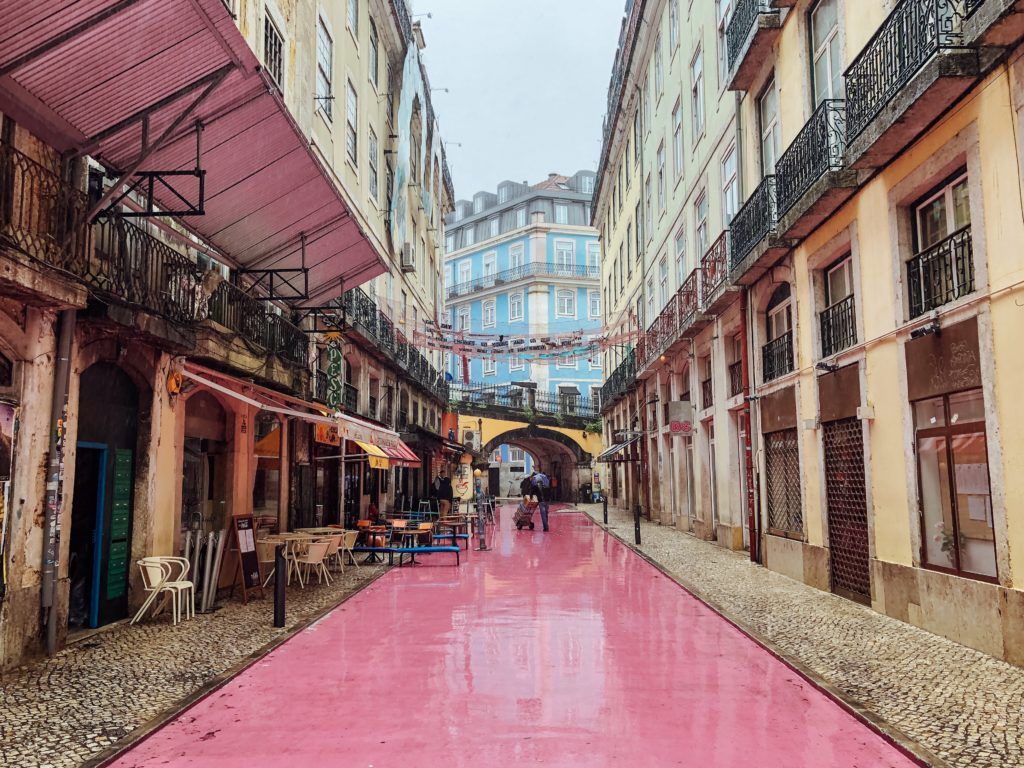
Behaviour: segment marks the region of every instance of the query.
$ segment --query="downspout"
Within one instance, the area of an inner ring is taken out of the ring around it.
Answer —
[[[46,653],[51,656],[57,651],[57,612],[55,606],[55,588],[60,547],[60,510],[63,496],[62,492],[67,415],[67,403],[70,373],[70,356],[77,311],[73,309],[62,310],[58,318],[58,332],[51,411],[44,509],[44,546],[42,564],[41,604],[43,619],[46,626]]]
[[[640,443],[640,454],[639,479],[641,503],[647,519],[652,521],[652,511],[650,505],[651,495],[649,485],[650,479],[649,466],[648,421],[647,383],[644,379],[640,392],[641,398],[640,407],[642,412],[640,424],[642,435]]]

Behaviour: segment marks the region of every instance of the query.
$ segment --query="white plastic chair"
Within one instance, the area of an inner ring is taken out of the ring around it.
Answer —
[[[330,546],[331,542],[326,540],[311,542],[305,552],[295,558],[299,578],[300,588],[305,586],[303,578],[308,582],[311,568],[317,572],[319,584],[326,578],[328,584],[331,584],[330,575],[324,563],[324,559]]]
[[[175,626],[180,621],[182,604],[184,599],[186,618],[194,617],[194,583],[184,578],[188,575],[189,565],[188,559],[177,557],[165,557],[155,556],[143,558],[136,563],[139,567],[145,591],[149,593],[147,598],[129,624],[133,624],[141,620],[158,596],[163,595],[171,597],[172,609],[172,621]]]

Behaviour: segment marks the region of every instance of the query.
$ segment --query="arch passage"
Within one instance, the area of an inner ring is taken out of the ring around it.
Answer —
[[[493,437],[484,447],[482,453],[484,457],[492,456],[496,448],[504,444],[521,448],[532,456],[539,467],[552,478],[553,492],[556,499],[574,500],[581,484],[588,482],[592,455],[570,437],[560,432],[535,425],[529,425],[523,428],[509,429]],[[492,489],[492,493],[502,495],[497,489]]]

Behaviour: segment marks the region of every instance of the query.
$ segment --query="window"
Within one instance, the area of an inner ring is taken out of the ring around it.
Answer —
[[[993,578],[997,576],[994,527],[991,500],[983,394],[980,388],[913,402],[918,462],[919,504],[922,511],[922,563],[927,566],[958,573]]]
[[[790,299],[791,293],[789,283],[783,283],[774,293],[767,308],[766,327],[767,338],[769,342],[784,336],[791,331],[792,325],[791,303]]]
[[[915,207],[915,230],[917,251],[921,252],[930,248],[953,233],[970,224],[970,214],[967,175],[962,175],[932,194]]]
[[[843,84],[840,46],[838,36],[838,0],[820,0],[810,13],[812,60],[812,80],[816,107],[826,99],[841,98]]]
[[[594,192],[595,182],[595,176],[586,175],[580,178],[580,191],[585,194],[591,194]]]
[[[709,246],[708,221],[708,204],[706,192],[702,191],[699,196],[694,205],[695,217],[695,235],[696,239],[695,244],[696,248],[695,257],[699,260],[706,253]]]
[[[488,236],[491,238],[497,237],[499,235],[500,227],[500,220],[497,216],[488,220]]]
[[[657,148],[657,211],[665,211],[665,142],[663,141]]]
[[[681,229],[676,233],[674,244],[675,244],[676,276],[678,286],[682,286],[688,275],[686,260],[686,246],[685,229]]]
[[[488,376],[496,375],[497,371],[497,365],[495,359],[485,359],[483,362],[483,375]]]
[[[463,230],[463,247],[467,247],[473,245],[475,240],[475,233],[474,224],[469,224]]]
[[[266,13],[264,27],[264,63],[269,73],[279,88],[283,89],[283,69],[284,57],[283,52],[284,44],[283,37],[270,17],[269,13]]]
[[[458,267],[459,275],[459,282],[464,283],[471,280],[472,263],[468,258],[459,263]]]
[[[347,124],[346,131],[346,147],[349,160],[356,166],[358,163],[358,98],[356,90],[351,81],[347,81],[347,90],[346,119]]]
[[[521,243],[513,245],[509,247],[509,267],[512,269],[518,268],[523,266],[525,262],[524,249],[524,245]]]
[[[600,291],[589,291],[589,319],[599,319],[601,315]]]
[[[652,102],[651,95],[651,84],[652,78],[651,73],[649,70],[645,77],[643,100],[642,104],[643,108],[643,118],[646,131],[648,134],[652,129],[651,111]]]
[[[563,355],[556,358],[556,367],[566,369],[577,369],[577,359],[575,355]]]
[[[508,298],[509,314],[509,322],[523,320],[524,315],[523,294],[520,292],[509,294]]]
[[[358,40],[358,29],[359,7],[358,0],[348,0],[347,5],[347,25],[353,36]]]
[[[845,299],[853,294],[852,259],[846,256],[842,261],[826,270],[825,275],[825,301],[826,307],[830,307]]]
[[[371,18],[369,25],[369,74],[371,83],[377,88],[379,87],[379,39],[377,29]],[[389,93],[388,98],[391,98]]]
[[[509,367],[511,371],[519,371],[524,370],[525,367],[524,362],[521,356],[517,354],[510,357]]]
[[[574,242],[569,240],[555,240],[555,266],[559,271],[571,273],[575,263]]]
[[[368,138],[368,157],[369,179],[369,194],[376,204],[378,200],[379,190],[378,159],[379,149],[377,136],[372,128],[370,128]]]
[[[626,245],[626,252],[627,260],[626,264],[627,268],[627,274],[631,276],[632,272],[632,263],[631,258],[633,250],[633,226],[631,222],[630,224],[627,224],[625,241]],[[639,252],[637,255],[639,260],[640,255]]]
[[[499,188],[498,195],[498,201],[500,205],[506,202],[510,199],[510,188],[507,186],[503,186]]]
[[[694,141],[703,133],[705,121],[704,108],[703,53],[699,49],[691,63],[691,107]]]
[[[387,93],[386,97],[387,103],[387,119],[389,124],[394,124],[394,109],[396,96],[394,83],[393,70],[389,63],[386,68],[387,78],[386,82],[387,88]],[[458,218],[461,218],[461,214],[457,211]]]
[[[651,177],[649,174],[645,181],[644,197],[645,205],[645,216],[646,230],[649,237],[653,237],[653,219],[652,182]]]
[[[732,0],[716,0],[717,10],[717,44],[719,84],[724,87],[728,74],[730,63],[727,57],[727,30],[731,12]]]
[[[631,176],[630,172],[631,164],[629,161],[630,149],[630,142],[627,135],[626,146],[623,152],[622,158],[622,166],[624,174],[624,188],[628,190],[631,180]]]
[[[643,252],[642,245],[644,241],[643,235],[644,227],[644,221],[641,203],[638,201],[635,208],[634,219],[636,223],[636,232],[635,247],[638,260],[640,259]]]
[[[639,162],[641,147],[641,110],[638,108],[633,120],[633,135],[634,163]]]
[[[317,107],[328,119],[332,118],[333,112],[332,82],[333,78],[333,41],[325,21],[323,18],[318,17],[317,32],[317,78],[316,85]]]
[[[762,177],[773,174],[780,150],[780,129],[778,115],[778,98],[774,79],[771,79],[758,100],[758,111],[760,134],[760,148]]]
[[[524,449],[514,447],[510,449],[510,462],[517,463],[525,461]]]
[[[655,60],[654,67],[655,92],[658,97],[662,95],[664,88],[664,71],[662,51],[662,44],[661,35],[659,34],[656,41],[654,55]]]
[[[659,263],[660,299],[661,306],[665,306],[668,298],[668,282],[669,272],[667,256],[663,256]]]
[[[599,268],[600,254],[600,242],[590,242],[586,244],[587,263],[588,269],[595,271]]]
[[[655,307],[655,294],[654,281],[653,277],[648,277],[646,285],[647,311],[647,317],[648,321],[652,322],[656,316]]]
[[[453,275],[451,265],[444,267],[444,284],[447,286],[451,286],[453,283]],[[450,323],[450,319],[448,322]]]
[[[673,111],[673,157],[675,178],[677,181],[682,177],[683,169],[683,145],[682,110],[681,99],[676,101]]]
[[[483,327],[494,327],[496,323],[496,301],[492,299],[483,302],[482,306],[483,318]]]
[[[575,291],[564,289],[556,291],[556,315],[559,317],[576,317],[576,300]]]
[[[484,255],[483,266],[483,273],[485,278],[493,279],[497,272],[497,254],[495,251],[491,251]]]
[[[527,211],[525,207],[517,209],[515,213],[516,227],[518,228],[526,226],[527,220]]]
[[[446,253],[452,253],[455,249],[455,239],[454,234],[448,234],[445,239]]]
[[[679,43],[679,11],[678,4],[679,0],[669,0],[669,41],[670,51],[674,51]]]
[[[558,224],[564,225],[568,224],[569,212],[568,205],[559,203],[555,203],[555,223]]]
[[[455,329],[460,331],[469,330],[470,326],[470,311],[468,307],[461,307],[458,309],[457,320],[457,328]]]
[[[736,156],[736,149],[734,144],[728,148],[721,162],[724,222],[726,227],[730,224],[738,209],[739,203],[738,197],[739,193],[738,186]]]

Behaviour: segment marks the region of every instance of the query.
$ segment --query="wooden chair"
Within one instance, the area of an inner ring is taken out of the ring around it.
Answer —
[[[300,586],[304,588],[303,575],[308,582],[310,574],[310,568],[317,572],[318,578],[318,583],[322,583],[325,578],[327,583],[331,583],[330,575],[324,563],[325,557],[331,544],[328,540],[310,542],[305,552],[295,558]]]
[[[345,557],[347,555],[351,564],[360,567],[359,563],[354,557],[353,548],[356,544],[359,535],[357,531],[346,531],[342,538],[342,542],[339,553],[339,557],[341,564],[343,573],[344,573]]]

